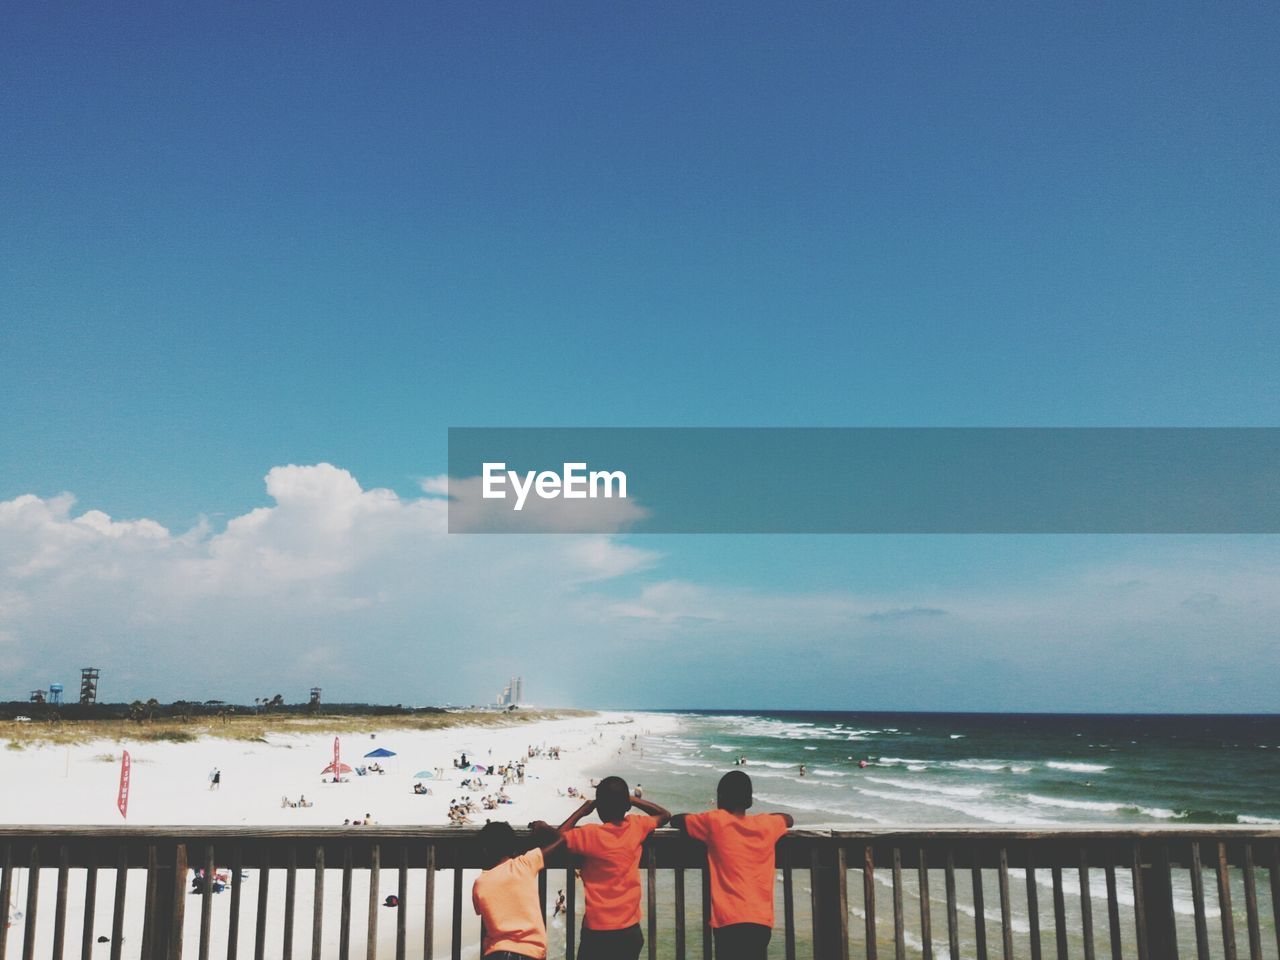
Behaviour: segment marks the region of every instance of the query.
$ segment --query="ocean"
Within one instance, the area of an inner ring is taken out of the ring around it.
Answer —
[[[790,812],[800,827],[947,825],[1031,826],[1057,824],[1280,824],[1280,716],[1011,715],[833,712],[697,712],[675,713],[675,729],[646,730],[644,719],[604,729],[603,735],[617,745],[611,761],[592,775],[619,774],[674,812],[713,807],[716,782],[726,770],[741,769],[753,778],[757,811]],[[1025,871],[1011,866],[1011,917],[1016,957],[1029,956],[1030,912]],[[1173,877],[1174,911],[1184,955],[1196,944],[1191,879],[1184,869]],[[919,935],[919,886],[913,869],[904,873],[907,957],[929,956]],[[891,881],[887,870],[875,872],[880,955],[893,955]],[[1042,956],[1055,955],[1050,870],[1037,871]],[[1079,886],[1073,877],[1064,890],[1068,956],[1083,956]],[[962,956],[976,955],[975,908],[967,876],[957,889]],[[948,956],[942,878],[936,869],[930,887],[933,956]],[[1117,893],[1125,919],[1121,942],[1124,956],[1137,955],[1132,924],[1134,893],[1127,871],[1117,871]],[[806,931],[808,879],[803,870],[796,878],[798,938],[802,957],[812,953]],[[987,930],[998,937],[1000,917],[994,871],[983,871]],[[1106,917],[1106,880],[1098,869],[1090,879],[1094,917]],[[850,897],[850,930],[859,956],[864,914],[859,895]],[[1265,956],[1274,957],[1275,922],[1265,908],[1260,922]],[[1111,956],[1105,919],[1095,923],[1095,955]],[[1210,873],[1206,914],[1211,931],[1221,922]],[[1247,955],[1242,914],[1235,919],[1239,956]],[[1271,902],[1265,870],[1258,878],[1259,901]],[[782,958],[782,937],[777,934],[768,956]],[[1208,956],[1220,957],[1224,949],[1214,933]],[[686,902],[690,917],[699,915],[696,893]],[[666,950],[672,935],[664,926],[657,939]],[[659,895],[665,902],[673,892],[660,880]]]
[[[617,771],[674,811],[712,806],[716,781],[728,769],[744,769],[754,780],[757,809],[785,810],[804,826],[936,824],[1032,825],[1058,823],[1143,823],[1280,824],[1280,716],[963,714],[804,712],[678,712],[679,729],[662,737],[618,727]]]

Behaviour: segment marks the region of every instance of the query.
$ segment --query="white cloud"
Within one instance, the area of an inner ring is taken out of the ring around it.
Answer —
[[[52,681],[72,682],[80,665],[100,666],[105,698],[146,696],[249,700],[278,692],[299,700],[314,683],[335,699],[466,703],[487,698],[513,673],[522,673],[537,700],[688,706],[817,705],[833,707],[1109,709],[1272,709],[1270,676],[1280,665],[1280,549],[1229,540],[1189,547],[1175,537],[1126,559],[1060,569],[1035,581],[923,589],[909,583],[894,591],[786,591],[745,588],[663,576],[658,554],[612,535],[449,535],[444,479],[428,478],[417,498],[363,487],[346,469],[319,464],[276,466],[265,478],[272,504],[235,517],[216,531],[205,521],[177,534],[150,520],[116,520],[94,509],[77,512],[74,498],[22,496],[0,505],[0,696],[15,696]],[[1231,691],[1231,700],[1204,701],[1206,683]]]
[[[353,697],[377,697],[383,689],[395,701],[473,700],[506,677],[498,668],[482,688],[457,682],[467,673],[463,664],[510,646],[511,631],[522,629],[543,639],[576,608],[582,585],[631,574],[654,562],[650,552],[603,537],[448,536],[446,501],[429,496],[405,499],[386,489],[363,489],[347,470],[322,464],[277,466],[265,478],[273,504],[233,518],[216,534],[205,523],[177,537],[152,520],[117,521],[94,509],[75,516],[73,498],[25,496],[0,504],[0,628],[13,638],[11,667],[41,685],[50,671],[69,677],[83,660],[104,668],[104,697],[114,676],[119,697],[141,692],[121,689],[120,680],[169,696],[240,696],[260,683],[272,686],[326,684]]]

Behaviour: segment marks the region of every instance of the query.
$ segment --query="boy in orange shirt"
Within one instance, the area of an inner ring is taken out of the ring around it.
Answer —
[[[547,936],[538,887],[538,877],[544,866],[546,856],[563,843],[563,838],[557,835],[545,846],[525,852],[508,822],[489,822],[479,831],[479,843],[485,862],[491,864],[476,880],[473,887],[473,905],[483,924],[482,957],[486,960],[545,960],[547,953]]]
[[[597,787],[595,800],[586,802],[557,829],[570,851],[585,859],[581,871],[586,901],[577,960],[637,960],[644,942],[641,926],[641,885],[638,871],[642,845],[653,830],[666,824],[672,816],[664,807],[630,794],[626,783],[621,777],[611,776],[602,780]],[[602,824],[577,825],[593,809],[598,812]],[[626,816],[632,806],[641,811],[643,815]],[[539,822],[530,825],[535,830],[547,828],[546,824]]]
[[[692,838],[703,842],[707,845],[710,876],[712,925],[716,960],[765,960],[774,920],[775,853],[776,843],[795,822],[788,814],[746,814],[753,802],[751,779],[742,771],[732,771],[722,776],[717,789],[717,810],[695,814],[679,814],[672,823]]]

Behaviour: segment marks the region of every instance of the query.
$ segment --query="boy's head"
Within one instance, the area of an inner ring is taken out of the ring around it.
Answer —
[[[506,859],[516,856],[521,852],[514,830],[507,821],[492,821],[486,823],[479,832],[478,839],[484,862],[491,868]]]
[[[630,808],[631,800],[628,785],[621,777],[609,776],[600,781],[596,789],[595,809],[603,821],[616,821],[622,819]]]
[[[752,806],[752,783],[748,775],[740,771],[730,771],[723,776],[719,782],[717,790],[717,805],[720,809],[733,810],[746,810]]]

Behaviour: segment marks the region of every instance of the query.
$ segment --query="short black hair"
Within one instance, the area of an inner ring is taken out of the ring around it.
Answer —
[[[603,820],[614,820],[624,816],[631,806],[630,792],[627,783],[623,778],[616,776],[609,776],[601,780],[596,789],[596,809]]]
[[[724,774],[720,780],[717,789],[717,806],[722,809],[743,810],[750,808],[752,804],[752,783],[750,778],[746,773],[734,770]]]
[[[478,841],[484,861],[490,869],[503,860],[518,855],[521,851],[514,830],[507,821],[489,821],[480,829],[478,836]]]

